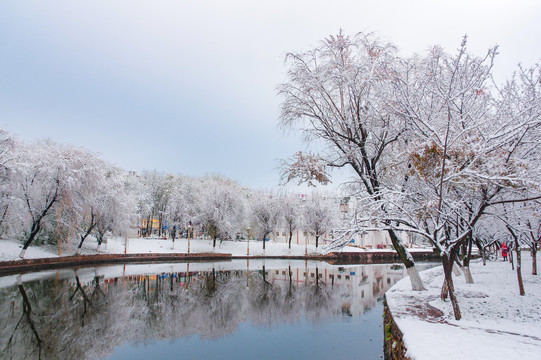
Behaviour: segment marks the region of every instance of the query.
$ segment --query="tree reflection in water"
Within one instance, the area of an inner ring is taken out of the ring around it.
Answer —
[[[239,270],[217,271],[213,268],[204,271],[190,272],[188,264],[186,271],[153,275],[107,276],[107,268],[79,270],[60,280],[34,275],[35,280],[17,283],[0,289],[0,353],[2,359],[101,359],[111,354],[116,347],[128,341],[145,344],[159,340],[175,339],[197,335],[205,339],[216,339],[235,332],[241,323],[247,322],[259,327],[268,327],[282,323],[295,323],[304,318],[317,322],[336,316],[358,316],[376,304],[386,290],[406,274],[400,265],[367,265],[342,268],[326,265],[322,267],[290,267],[245,271]],[[85,276],[78,276],[84,270]]]

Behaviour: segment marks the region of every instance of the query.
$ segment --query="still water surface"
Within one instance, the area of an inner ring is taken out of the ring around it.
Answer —
[[[184,359],[378,359],[383,355],[382,300],[384,292],[407,274],[401,265],[354,265],[340,266],[317,262],[293,261],[261,261],[246,262],[132,265],[76,269],[11,276],[0,278],[0,359],[11,359]]]

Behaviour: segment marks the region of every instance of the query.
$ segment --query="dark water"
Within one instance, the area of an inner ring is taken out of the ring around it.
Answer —
[[[401,265],[377,265],[335,266],[324,263],[275,261],[271,263],[258,262],[134,265],[66,270],[0,278],[0,359],[7,359],[257,359],[379,359],[382,355],[383,337],[381,300],[385,291],[406,274]]]

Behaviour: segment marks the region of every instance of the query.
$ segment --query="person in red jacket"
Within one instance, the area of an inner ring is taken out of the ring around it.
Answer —
[[[502,255],[504,261],[507,261],[508,251],[508,249],[505,243],[502,243],[501,249]]]

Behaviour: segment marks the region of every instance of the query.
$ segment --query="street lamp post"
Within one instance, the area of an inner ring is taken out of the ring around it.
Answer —
[[[191,227],[192,226],[188,225],[188,255],[190,252],[190,233]]]
[[[247,256],[249,256],[249,249],[250,233],[250,227],[247,227]]]

